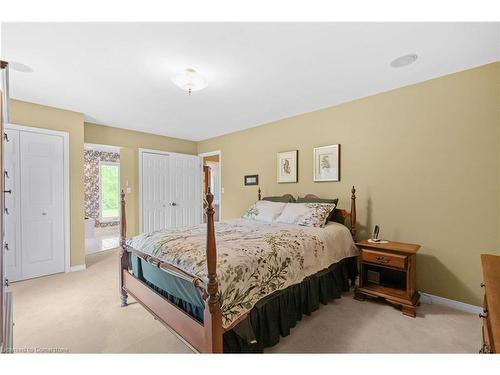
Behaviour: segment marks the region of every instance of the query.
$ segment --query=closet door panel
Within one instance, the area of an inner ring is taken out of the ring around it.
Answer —
[[[172,208],[172,225],[177,228],[198,225],[201,221],[201,196],[202,192],[201,185],[201,162],[199,157],[194,155],[181,155],[177,154],[171,156],[171,187],[172,193],[171,198]]]
[[[20,136],[21,212],[22,260],[22,272],[23,278],[30,278],[64,271],[64,262],[65,258],[64,249],[64,166],[63,161],[64,153],[63,138],[59,136],[21,131]]]
[[[169,180],[170,168],[169,156],[160,154],[148,153],[142,153],[142,160],[142,232],[149,232],[171,227],[170,208],[169,204],[170,190]]]

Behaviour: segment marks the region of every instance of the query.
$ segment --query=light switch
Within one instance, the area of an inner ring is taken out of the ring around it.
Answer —
[[[224,192],[224,188],[222,186],[221,191],[222,195]]]

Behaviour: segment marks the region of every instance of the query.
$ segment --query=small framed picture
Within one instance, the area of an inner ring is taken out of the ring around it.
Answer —
[[[277,155],[277,183],[293,183],[297,182],[297,157],[298,151],[294,150],[292,151],[279,152]]]
[[[340,144],[335,144],[331,145],[314,148],[313,153],[313,159],[314,163],[313,168],[313,181],[317,182],[326,181],[340,181]]]
[[[259,184],[258,175],[246,175],[248,176],[244,176],[244,184],[245,186],[249,186],[258,185]]]

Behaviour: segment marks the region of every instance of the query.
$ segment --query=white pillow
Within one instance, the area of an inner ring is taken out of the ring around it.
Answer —
[[[242,217],[246,219],[268,222],[273,222],[281,213],[287,204],[286,203],[265,201],[257,201],[244,213]]]
[[[280,216],[275,221],[279,222],[314,227],[324,227],[330,214],[335,208],[337,204],[331,203],[287,203]]]

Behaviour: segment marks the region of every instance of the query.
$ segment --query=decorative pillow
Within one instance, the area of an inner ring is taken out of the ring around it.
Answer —
[[[298,203],[332,203],[336,205],[334,206],[337,206],[339,198],[328,199],[318,198],[314,198],[298,197],[296,201]],[[328,221],[334,221],[335,215],[335,208],[330,214],[327,220]]]
[[[287,194],[283,196],[271,196],[262,198],[262,200],[267,201],[274,202],[291,203],[295,202],[295,198],[291,195],[289,194]]]
[[[332,203],[288,203],[280,215],[275,222],[279,222],[314,227],[324,227],[325,224],[331,212],[335,209],[336,205]]]
[[[260,200],[255,203],[243,214],[242,218],[259,221],[268,222],[273,222],[281,213],[287,204],[286,203],[265,201]]]

